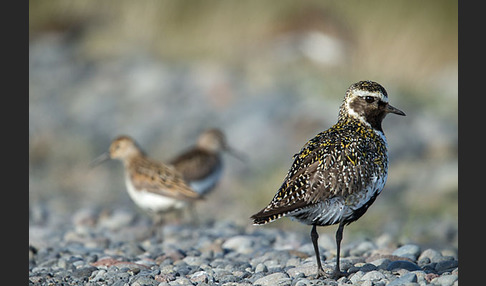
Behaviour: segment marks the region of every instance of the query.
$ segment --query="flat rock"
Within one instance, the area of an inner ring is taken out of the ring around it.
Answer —
[[[395,250],[392,254],[397,256],[406,257],[415,261],[420,253],[420,248],[418,245],[412,244],[407,244],[405,245],[404,245]]]
[[[369,272],[368,272],[364,274],[361,278],[361,280],[365,280],[376,281],[381,280],[386,278],[384,274],[378,271],[374,270]]]
[[[317,266],[316,264],[312,264],[312,265],[307,264],[305,265],[299,266],[291,268],[286,271],[290,277],[295,277],[299,275],[299,274],[303,274],[307,277],[311,276],[312,275],[316,275],[317,273]]]
[[[287,274],[285,273],[275,273],[268,275],[258,279],[252,284],[255,285],[268,286],[279,285],[289,285],[291,284],[291,280]]]
[[[386,285],[389,286],[397,286],[404,285],[409,283],[413,283],[417,282],[417,275],[414,273],[410,272],[408,273],[407,273],[394,280],[388,284]]]
[[[387,267],[387,270],[392,271],[399,269],[404,269],[410,271],[421,270],[421,268],[416,264],[412,262],[405,260],[399,260],[391,262]]]

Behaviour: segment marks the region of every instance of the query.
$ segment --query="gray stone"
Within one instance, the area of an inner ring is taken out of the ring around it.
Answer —
[[[130,285],[133,286],[155,286],[159,284],[153,277],[144,275],[138,275],[140,276],[135,276],[131,279],[130,280]]]
[[[120,248],[120,250],[124,252],[126,256],[131,257],[135,257],[144,253],[145,251],[138,243],[132,242],[126,242],[128,243],[124,243]]]
[[[169,285],[193,285],[193,284],[188,278],[184,277],[178,277],[176,280],[169,282]]]
[[[92,272],[96,270],[97,270],[97,268],[92,266],[87,266],[89,267],[78,268],[80,269],[75,269],[73,272],[73,276],[77,278],[88,278],[90,277]]]
[[[213,280],[212,276],[205,271],[199,271],[193,274],[192,274],[190,279],[192,282],[199,283],[204,283],[213,282]]]
[[[227,274],[229,275],[225,275],[220,278],[219,281],[222,284],[236,282],[240,279],[239,278],[232,274]]]
[[[421,270],[421,268],[416,264],[409,261],[403,260],[399,260],[391,262],[388,266],[387,269],[387,270],[392,271],[399,269],[405,269],[409,271]]]
[[[107,284],[109,285],[114,286],[126,286],[130,285],[130,284],[124,281],[116,281],[112,283]]]
[[[295,277],[299,275],[299,274],[303,274],[307,277],[311,276],[312,275],[316,275],[317,273],[317,266],[314,264],[306,264],[304,265],[299,266],[292,268],[291,268],[286,271],[290,277]]]
[[[446,261],[442,261],[437,263],[435,267],[435,269],[439,274],[447,271],[451,271],[457,267],[458,267],[458,261],[456,260],[450,260]]]
[[[351,275],[353,276],[349,277],[349,280],[354,284],[358,284],[359,281],[361,281],[361,279],[364,275],[364,272],[362,271],[357,271],[357,272],[353,274]]]
[[[439,251],[432,249],[431,250],[430,248],[423,251],[418,258],[418,261],[428,258],[430,261],[431,262],[438,262],[442,255]]]
[[[103,269],[101,269],[93,271],[91,275],[89,280],[92,282],[101,282],[105,280],[106,279],[106,275],[107,271]]]
[[[398,286],[403,285],[409,283],[413,283],[417,282],[417,276],[415,273],[409,272],[390,282],[387,286]]]
[[[126,286],[130,285],[130,284],[124,281],[116,281],[112,283],[109,283],[109,285],[114,286]]]
[[[364,274],[361,278],[361,280],[367,280],[374,281],[381,280],[386,278],[383,273],[382,273],[378,271],[375,270],[368,272]]]
[[[239,235],[230,238],[223,243],[222,246],[223,249],[230,249],[242,254],[248,254],[252,252],[253,250],[254,241],[252,237],[251,236],[243,235]]]
[[[192,267],[184,263],[179,263],[175,268],[176,272],[183,276],[190,274],[193,269]]]
[[[182,262],[183,260],[187,265],[194,266],[198,266],[202,265],[205,261],[200,257],[190,256],[186,256],[188,257],[183,258]]]
[[[289,285],[291,284],[291,280],[287,274],[285,273],[274,273],[260,278],[253,283],[255,285],[267,286],[280,285]]]
[[[424,258],[419,258],[417,261],[417,263],[420,267],[424,267],[430,265],[431,261],[428,257],[422,257]],[[435,266],[435,263],[434,264]]]
[[[447,286],[451,286],[458,280],[458,276],[454,274],[449,274],[451,275],[443,275],[432,279],[431,283],[436,285]]]
[[[368,263],[367,263],[363,265],[360,270],[364,272],[369,272],[377,269],[377,268],[374,264]]]
[[[233,276],[232,272],[228,271],[229,270],[219,269],[213,269],[214,273],[214,279],[221,282],[225,276]]]
[[[281,265],[280,264],[278,260],[268,260],[264,262],[264,265],[267,267],[268,271],[273,272],[277,272],[281,271],[283,266]]]
[[[268,269],[266,265],[262,263],[259,263],[255,268],[255,273],[266,272],[268,272]]]
[[[304,278],[298,278],[298,281],[297,279],[294,285],[297,286],[304,286],[313,285],[313,281],[312,283],[311,280]]]
[[[58,267],[62,268],[63,269],[69,270],[73,270],[74,266],[73,265],[69,260],[68,258],[60,258],[57,263]]]
[[[297,258],[291,258],[287,260],[285,266],[288,267],[296,267],[301,265],[302,263],[301,259]]]
[[[378,269],[386,269],[391,262],[391,260],[387,258],[381,258],[374,260],[368,263],[375,265],[377,268]]]
[[[404,245],[395,250],[392,254],[393,255],[404,257],[411,259],[415,261],[420,253],[420,248],[418,245],[412,244],[408,244]]]
[[[107,216],[101,216],[101,217],[98,223],[100,228],[106,228],[110,230],[118,230],[125,227],[129,226],[133,221],[135,217],[134,213],[123,210],[114,210],[112,214]]]

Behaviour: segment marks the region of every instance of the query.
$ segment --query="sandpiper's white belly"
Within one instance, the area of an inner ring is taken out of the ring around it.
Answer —
[[[186,206],[186,202],[172,198],[150,192],[143,190],[136,190],[130,180],[128,176],[125,176],[125,180],[128,193],[132,200],[141,208],[148,211],[157,213],[169,211],[174,209],[178,209],[182,208]]]

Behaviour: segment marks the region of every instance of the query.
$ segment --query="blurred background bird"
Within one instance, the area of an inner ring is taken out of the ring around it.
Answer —
[[[183,152],[167,163],[174,166],[176,170],[180,172],[185,180],[191,188],[202,196],[206,195],[216,187],[222,176],[224,167],[222,153],[227,152],[240,160],[244,160],[241,154],[230,147],[227,143],[225,136],[221,130],[214,128],[205,130],[198,138],[196,145]]]
[[[116,159],[122,161],[124,168],[124,172],[125,182],[128,193],[135,204],[152,216],[154,225],[159,226],[164,220],[164,215],[172,211],[178,211],[186,207],[188,203],[202,198],[190,187],[186,183],[179,172],[172,167],[151,159],[145,154],[131,137],[123,135],[113,140],[109,148],[109,152],[104,153],[92,161],[91,165],[95,166],[109,159]]]

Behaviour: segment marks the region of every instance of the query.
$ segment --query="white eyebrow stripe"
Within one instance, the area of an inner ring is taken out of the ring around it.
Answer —
[[[378,98],[382,101],[388,103],[388,97],[385,97],[382,93],[378,92],[373,92],[362,90],[357,90],[353,93],[357,96],[362,97],[369,96],[373,96]]]

